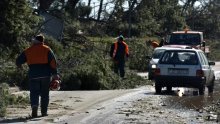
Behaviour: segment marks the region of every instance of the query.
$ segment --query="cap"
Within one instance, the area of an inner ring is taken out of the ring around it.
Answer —
[[[44,36],[40,34],[41,35],[37,35],[35,38],[35,40],[42,42],[44,42]]]

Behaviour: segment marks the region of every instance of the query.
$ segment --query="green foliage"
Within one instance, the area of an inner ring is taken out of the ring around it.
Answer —
[[[28,84],[27,73],[28,67],[26,66],[22,66],[24,67],[23,70],[19,69],[17,69],[14,62],[16,60],[12,61],[0,60],[1,69],[0,72],[1,73],[0,78],[0,85],[3,82],[5,82],[11,86],[15,86],[16,85],[20,86],[25,89],[28,89]]]
[[[146,57],[148,54],[148,56],[152,54],[153,49],[149,46],[146,43],[143,39],[138,39],[132,38],[134,39],[127,40],[128,44],[130,47],[129,46],[131,57],[129,59],[129,68],[133,70],[143,71],[147,71],[147,67],[149,59],[148,61]]]
[[[151,35],[155,35],[153,34],[159,32],[162,33],[168,33],[174,30],[177,30],[183,26],[184,22],[184,20],[180,12],[181,9],[176,1],[162,2],[158,0],[154,0],[156,1],[142,1],[140,5],[137,8],[137,20],[140,28],[140,32],[143,33],[142,36],[145,36],[146,34]]]
[[[1,84],[0,87],[0,117],[1,117],[5,116],[6,112],[6,108],[8,103],[7,99],[8,91],[8,86],[5,84]]]
[[[208,56],[210,60],[219,61],[220,59],[220,53],[219,55],[220,51],[220,41],[219,40],[215,40],[214,39],[206,41],[208,46],[211,48],[209,48],[211,52],[210,52]]]
[[[202,1],[204,2],[198,1],[187,1],[186,5],[183,6],[183,15],[185,16],[186,24],[193,30],[199,30],[203,31],[206,38],[213,39],[218,39],[220,35],[220,24],[219,19],[220,5],[216,2],[220,0],[211,0],[213,1],[207,0],[209,1]],[[195,6],[195,2],[200,2],[200,6]]]
[[[80,3],[78,4],[80,5],[76,7],[76,10],[77,16],[83,18],[89,16],[91,12],[92,8],[92,7],[84,5],[86,4]]]
[[[80,22],[76,21],[69,21],[71,22],[66,22],[65,25],[65,30],[64,28],[65,35],[67,35],[71,37],[71,35],[78,33],[77,32],[80,28]]]
[[[121,8],[120,3],[117,7],[117,3],[114,10],[110,17],[109,16],[108,22],[106,25],[106,30],[107,34],[112,35],[110,36],[118,35],[118,32],[122,32],[125,36],[128,36],[129,32],[129,28],[130,28],[131,36],[138,36],[142,37],[155,35],[159,33],[165,34],[178,29],[182,28],[185,23],[185,21],[181,14],[181,8],[176,0],[172,0],[164,2],[165,1],[157,0],[149,1],[145,0],[141,0],[139,4],[131,10],[126,11]]]
[[[28,36],[32,32],[31,27],[36,26],[39,19],[35,16],[32,15],[32,11],[28,4],[29,3],[25,0],[21,1],[13,0],[2,0],[0,3],[1,8],[0,15],[1,13],[0,26],[0,35],[1,39],[0,40],[0,44],[2,44],[6,46],[10,46],[15,44],[20,41],[23,41],[24,38]]]
[[[65,47],[63,52],[66,53],[62,56],[60,56],[60,72],[62,76],[63,88],[65,90],[90,90],[109,89],[132,88],[138,86],[139,84],[143,84],[142,85],[146,83],[146,81],[142,79],[132,72],[127,70],[130,70],[126,68],[127,72],[126,74],[127,80],[123,80],[117,75],[113,72],[112,64],[113,64],[109,56],[110,45],[111,45],[113,39],[111,38],[106,38],[100,39],[92,38],[93,42],[88,42],[85,44],[79,44],[75,42],[73,42],[67,47]],[[134,43],[130,45],[136,45],[138,44]],[[135,66],[132,67],[138,70]],[[143,48],[139,47],[139,49],[143,49],[144,47]],[[143,65],[146,63],[142,64]]]
[[[115,39],[110,37],[104,38],[89,38],[93,41],[88,40],[87,38],[87,42],[83,43],[72,41],[65,41],[66,45],[65,46],[57,41],[50,37],[46,37],[45,43],[52,48],[58,59],[58,63],[59,71],[61,75],[62,79],[62,90],[78,90],[82,89],[87,90],[111,89],[130,88],[135,87],[142,83],[142,85],[146,83],[146,80],[141,79],[129,69],[132,69],[144,71],[146,70],[147,62],[145,58],[146,54],[150,52],[143,40],[135,40],[137,39],[126,40],[130,47],[131,57],[127,63],[128,69],[126,66],[126,75],[127,79],[123,80],[117,75],[113,71],[112,62],[109,56],[110,45]],[[14,59],[11,61],[6,61],[3,58],[1,61],[2,70],[1,68],[0,82],[6,82],[12,86],[17,85],[24,89],[28,89],[28,83],[27,72],[28,68],[26,64],[23,70],[20,70],[15,67]],[[21,44],[22,49],[29,44],[24,43],[25,44]],[[84,37],[82,38],[79,37],[79,39],[84,39]],[[70,40],[70,38],[65,38]]]
[[[6,109],[8,105],[27,105],[29,103],[29,99],[27,94],[23,96],[17,96],[10,94],[9,90],[9,86],[7,84],[3,83],[1,84],[0,85],[0,117],[2,117],[6,115]]]
[[[45,44],[49,46],[53,51],[55,53],[59,56],[63,56],[60,54],[62,54],[63,46],[61,43],[52,37],[44,35],[46,36],[45,40]]]

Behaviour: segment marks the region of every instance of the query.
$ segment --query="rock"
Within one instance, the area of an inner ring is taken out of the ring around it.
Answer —
[[[165,112],[163,111],[158,112],[161,114],[162,114]]]

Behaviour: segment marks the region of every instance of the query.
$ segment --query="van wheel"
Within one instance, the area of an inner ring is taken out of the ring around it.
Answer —
[[[155,85],[156,94],[160,94],[162,89],[162,87],[160,86]]]
[[[153,79],[152,74],[149,74],[148,72],[148,80],[152,80]]]
[[[168,93],[169,91],[169,93],[172,92],[172,87],[171,86],[167,86],[166,88]]]
[[[204,95],[205,88],[204,85],[203,85],[199,87],[199,95]]]
[[[214,78],[209,86],[207,86],[208,90],[209,93],[213,93],[214,85],[214,79],[216,78]]]

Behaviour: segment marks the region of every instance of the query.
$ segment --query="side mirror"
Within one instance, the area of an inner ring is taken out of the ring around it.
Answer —
[[[204,40],[201,44],[202,47],[205,47],[206,43]]]
[[[210,60],[209,65],[215,65],[215,62],[211,61]]]
[[[149,56],[146,56],[146,59],[151,59],[153,57]]]

